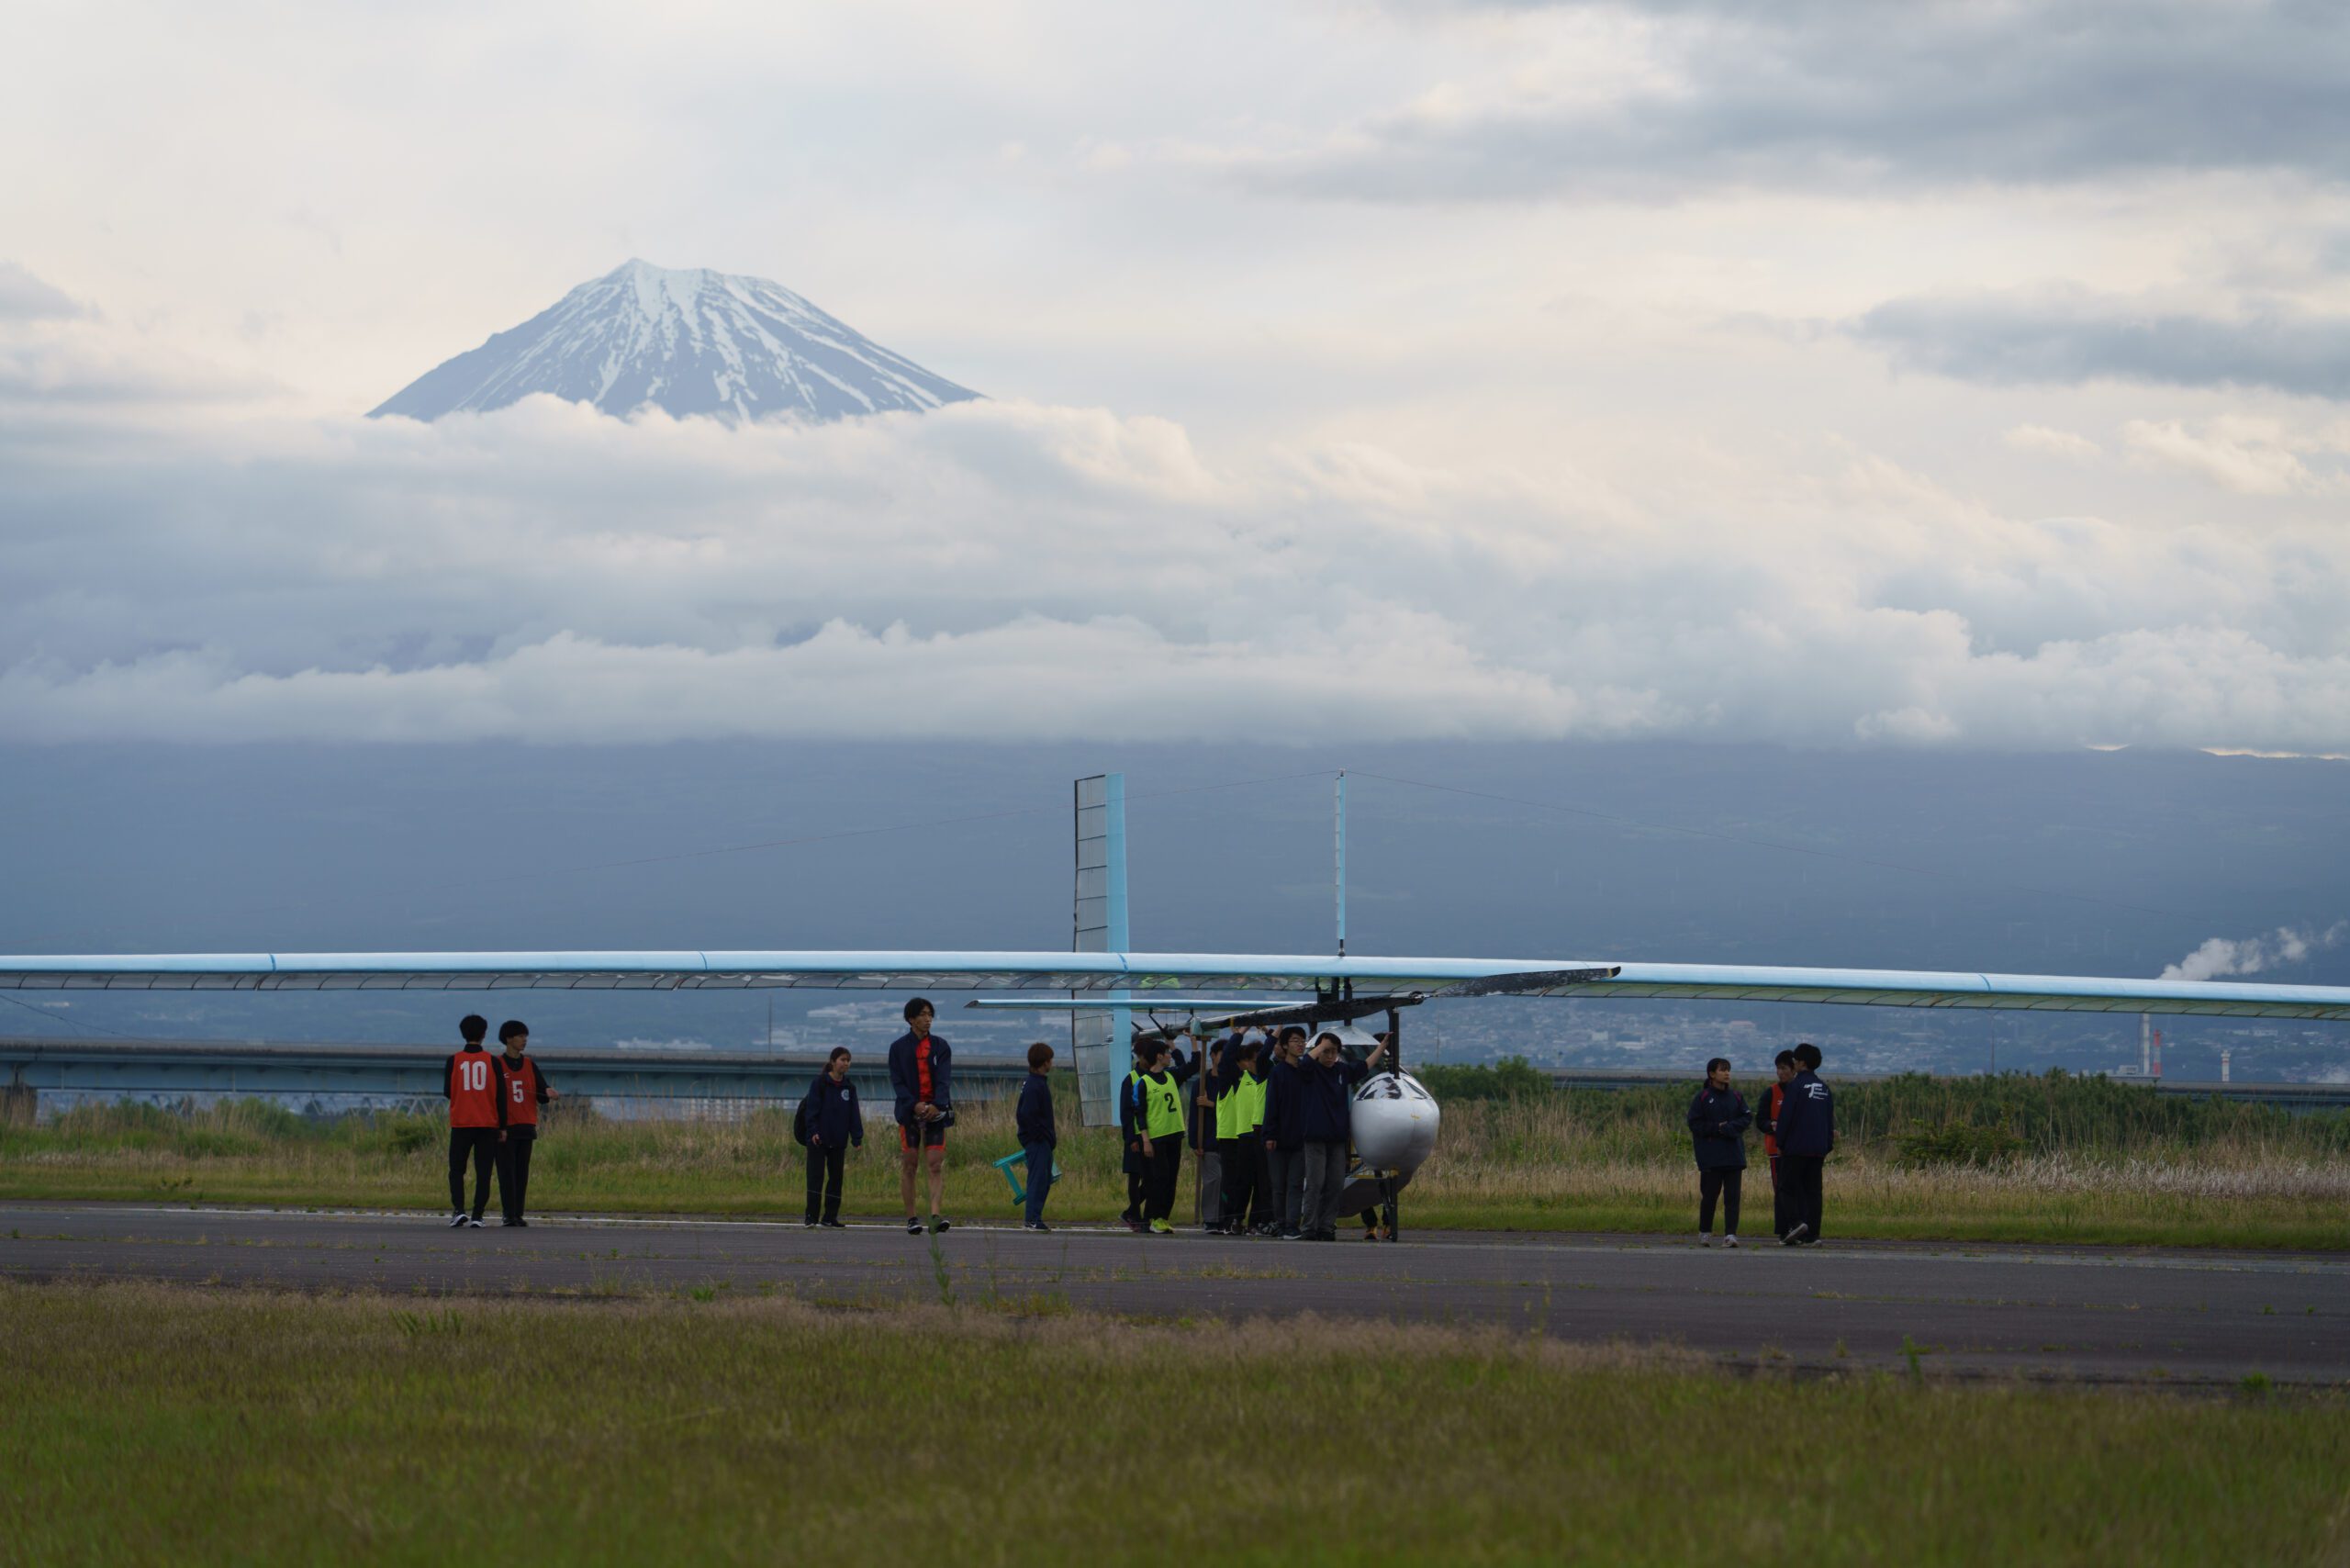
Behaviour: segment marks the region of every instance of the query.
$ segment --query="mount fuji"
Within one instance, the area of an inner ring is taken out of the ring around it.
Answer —
[[[431,420],[453,412],[493,409],[543,392],[622,416],[651,406],[675,416],[711,415],[733,422],[782,414],[817,421],[897,409],[924,410],[979,396],[875,343],[798,295],[769,281],[700,269],[667,270],[633,259],[606,275],[582,284],[541,315],[438,365],[369,412]]]

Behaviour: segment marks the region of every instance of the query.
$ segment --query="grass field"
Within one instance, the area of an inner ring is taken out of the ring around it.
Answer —
[[[2350,1117],[2171,1099],[2101,1080],[2015,1076],[1996,1080],[1897,1080],[1846,1087],[1839,1095],[1842,1144],[1830,1169],[1830,1204],[1839,1234],[1892,1238],[2343,1249],[2350,1246]],[[0,1196],[439,1208],[445,1201],[445,1131],[431,1117],[381,1114],[320,1122],[252,1100],[178,1112],[146,1106],[85,1106],[32,1127],[0,1128]],[[1444,1141],[1406,1197],[1408,1223],[1438,1227],[1670,1232],[1694,1226],[1694,1183],[1679,1091],[1556,1092],[1505,1070],[1432,1070],[1446,1107]],[[573,1108],[552,1120],[533,1164],[532,1203],[543,1210],[797,1214],[801,1173],[786,1109],[702,1121],[610,1121]],[[1012,1215],[1007,1187],[987,1162],[1013,1149],[1008,1106],[966,1106],[950,1148],[949,1212],[962,1218]],[[1067,1178],[1052,1200],[1055,1218],[1107,1220],[1124,1202],[1113,1137],[1071,1130],[1060,1153]],[[868,1147],[850,1159],[848,1208],[866,1215],[896,1212],[898,1180],[890,1128],[878,1126]],[[1750,1233],[1767,1228],[1768,1178],[1758,1167],[1750,1179]]]
[[[1292,1325],[1134,1326],[1020,1302],[1006,1309],[829,1311],[790,1300],[297,1297],[155,1286],[0,1286],[0,1558],[14,1562],[543,1562],[763,1561],[1402,1562],[2341,1562],[2350,1551],[2350,1399],[2248,1393],[2223,1400],[1872,1376],[1796,1383],[1500,1334]]]

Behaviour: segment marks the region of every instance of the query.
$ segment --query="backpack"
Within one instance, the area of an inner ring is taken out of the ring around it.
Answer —
[[[796,1111],[793,1130],[794,1142],[804,1148],[809,1145],[809,1120],[811,1101],[803,1098]]]

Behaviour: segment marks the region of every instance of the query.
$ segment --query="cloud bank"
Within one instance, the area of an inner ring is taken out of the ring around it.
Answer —
[[[1761,6],[1741,0],[1651,0],[1639,4],[1478,5],[1458,9],[1516,19],[1523,38],[1517,60],[1492,80],[1447,82],[1392,111],[1285,146],[1264,145],[1224,155],[1232,175],[1262,190],[1372,201],[1484,201],[1596,195],[1658,200],[1723,185],[1868,190],[1983,183],[2061,185],[2160,173],[2269,171],[2334,181],[2350,172],[2350,18],[2338,7],[2304,0],[2165,0],[2121,9],[2092,0],[2005,4],[1925,0],[1891,16],[1832,0]]]
[[[2260,306],[2234,318],[2167,311],[2076,289],[2039,294],[1893,300],[1869,310],[1852,328],[1854,337],[1886,350],[1897,365],[1995,385],[2079,383],[2098,379],[2195,387],[2260,387],[2325,399],[2350,398],[2350,317],[2315,314],[2288,306]]]
[[[68,296],[13,263],[0,262],[0,322],[21,322],[47,319],[70,319],[82,315],[81,308]]]
[[[178,366],[152,375],[95,324],[46,321],[0,341],[0,726],[23,738],[643,741],[726,735],[1164,738],[1230,742],[1381,736],[1762,738],[1804,745],[2168,745],[2327,752],[2350,741],[2350,534],[2292,519],[2255,526],[2012,517],[1866,452],[1832,443],[1783,471],[1708,473],[1629,497],[1562,461],[1545,472],[1426,467],[1373,446],[1334,442],[1210,460],[1171,421],[1002,400],[813,428],[609,418],[545,398],[435,423],[290,417]]]

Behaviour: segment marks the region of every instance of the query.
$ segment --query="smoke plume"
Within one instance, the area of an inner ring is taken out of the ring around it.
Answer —
[[[2162,980],[2196,981],[2250,975],[2304,960],[2311,952],[2336,946],[2350,929],[2350,922],[2339,922],[2326,929],[2280,927],[2272,933],[2239,940],[2218,937],[2208,939],[2182,960],[2165,969]]]

